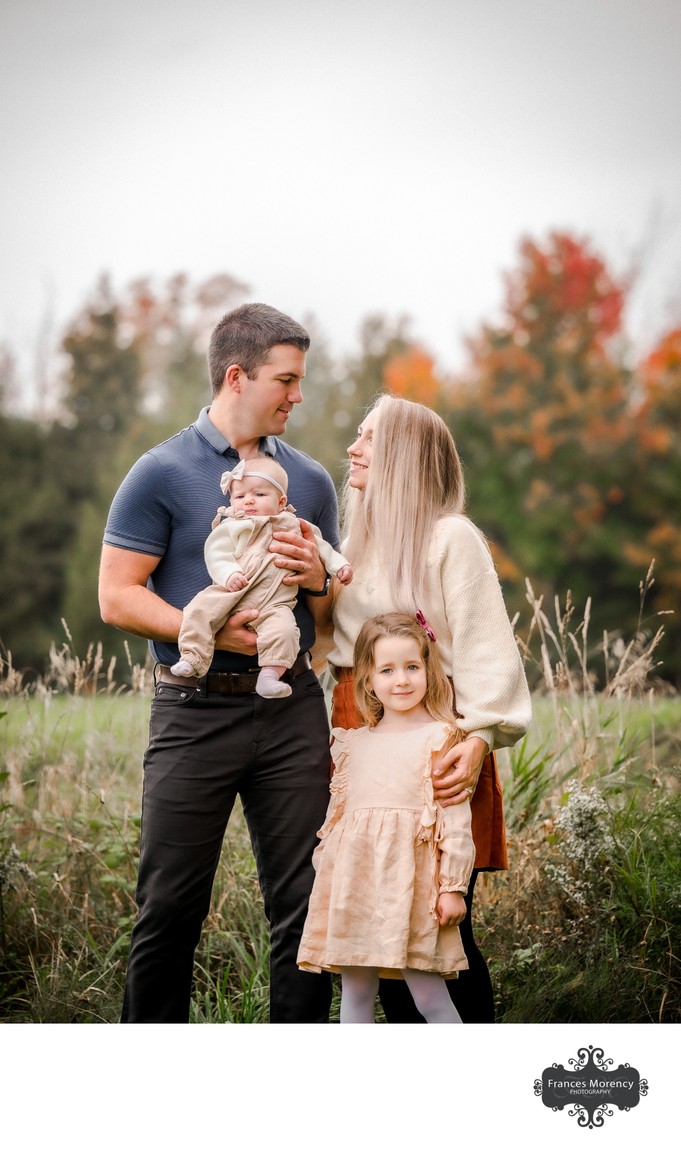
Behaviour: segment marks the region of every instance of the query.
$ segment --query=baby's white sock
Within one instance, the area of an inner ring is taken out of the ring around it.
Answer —
[[[260,672],[256,684],[256,692],[261,696],[265,698],[279,698],[289,696],[292,692],[292,688],[288,683],[281,681],[278,672],[272,667],[263,667]]]
[[[181,659],[170,668],[172,673],[181,677],[191,677],[196,675],[196,670],[186,659]]]

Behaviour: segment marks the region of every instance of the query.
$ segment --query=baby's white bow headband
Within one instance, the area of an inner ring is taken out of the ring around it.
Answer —
[[[287,498],[287,493],[281,485],[271,476],[256,470],[245,470],[246,464],[246,460],[242,460],[230,471],[225,471],[221,477],[220,488],[224,494],[229,494],[232,482],[241,480],[246,477],[258,477],[268,482],[273,485]]]

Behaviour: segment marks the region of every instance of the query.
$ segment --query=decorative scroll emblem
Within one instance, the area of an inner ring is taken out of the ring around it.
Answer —
[[[628,1063],[621,1064],[615,1069],[613,1059],[605,1059],[603,1049],[590,1046],[578,1050],[577,1059],[568,1059],[568,1070],[561,1064],[555,1063],[543,1072],[542,1077],[534,1081],[534,1094],[541,1097],[544,1105],[556,1111],[569,1107],[568,1114],[577,1118],[578,1126],[591,1129],[603,1126],[605,1117],[614,1115],[614,1107],[626,1112],[637,1105],[641,1096],[647,1096],[649,1083]]]

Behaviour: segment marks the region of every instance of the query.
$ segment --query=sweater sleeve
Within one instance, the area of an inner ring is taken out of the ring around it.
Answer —
[[[506,609],[500,585],[488,548],[476,528],[466,518],[445,519],[440,558],[440,581],[452,646],[452,675],[456,696],[459,728],[468,736],[478,736],[486,741],[490,749],[513,745],[525,734],[531,719],[531,699],[521,659]]]
[[[335,575],[345,566],[350,566],[349,562],[343,555],[338,552],[327,542],[323,538],[320,531],[314,524],[310,524],[312,529],[320,556],[323,563],[328,574]]]
[[[236,557],[240,536],[244,533],[251,533],[252,527],[247,521],[230,518],[224,518],[211,532],[207,538],[204,549],[204,557],[208,571],[214,583],[224,587],[231,575],[237,572],[242,572],[242,568]]]

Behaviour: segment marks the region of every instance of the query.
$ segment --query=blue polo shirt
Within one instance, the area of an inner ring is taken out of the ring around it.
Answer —
[[[225,501],[219,486],[222,473],[235,467],[240,457],[210,420],[207,407],[202,410],[196,422],[142,456],[131,469],[113,499],[104,534],[104,543],[156,557],[160,560],[147,585],[164,600],[181,609],[211,581],[204,560],[204,545],[218,506]],[[318,462],[272,435],[261,442],[261,450],[275,458],[289,477],[288,497],[298,515],[316,525],[334,549],[339,550],[337,498],[331,477]],[[295,615],[301,633],[300,650],[309,650],[314,643],[315,629],[303,595],[299,594]],[[218,670],[241,670],[254,659],[224,651],[216,651],[211,668]],[[171,666],[179,657],[178,645],[150,640],[149,647],[154,660]]]

